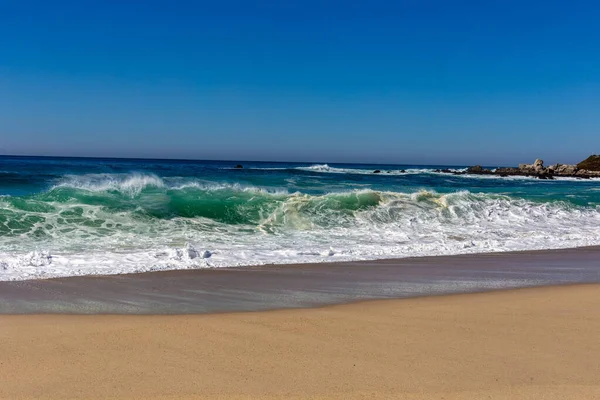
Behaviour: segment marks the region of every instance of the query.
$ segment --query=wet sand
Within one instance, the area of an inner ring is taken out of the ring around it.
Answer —
[[[294,265],[271,265],[256,267],[172,271],[110,276],[92,276],[16,282],[0,282],[0,314],[43,313],[87,314],[185,314],[265,310],[324,306],[371,299],[386,299],[475,292],[523,287],[600,282],[600,246],[574,249],[414,258],[356,262]]]
[[[0,399],[197,399],[297,399],[585,399],[600,398],[600,285],[575,285],[408,299],[372,301],[319,308],[242,313],[191,315],[6,315],[0,316]]]

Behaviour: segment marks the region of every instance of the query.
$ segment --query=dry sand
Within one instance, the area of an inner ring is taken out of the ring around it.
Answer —
[[[600,285],[583,285],[411,299],[375,301],[313,309],[246,313],[176,316],[78,316],[54,315],[0,316],[0,399],[48,398],[53,399],[117,399],[249,399],[253,398],[378,399],[600,399]]]

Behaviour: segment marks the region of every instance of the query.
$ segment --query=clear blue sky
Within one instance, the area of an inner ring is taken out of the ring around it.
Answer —
[[[54,1],[0,0],[0,153],[15,154],[220,159],[470,164],[512,164],[542,157],[551,162],[574,162],[600,151],[600,1],[443,1],[421,0],[391,1],[123,1]]]

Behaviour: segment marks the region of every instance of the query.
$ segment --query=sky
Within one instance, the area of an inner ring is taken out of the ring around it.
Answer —
[[[61,1],[0,0],[0,154],[329,162],[511,165],[540,158],[548,162],[577,162],[600,150],[600,1],[450,1],[416,0],[394,1],[273,1]]]

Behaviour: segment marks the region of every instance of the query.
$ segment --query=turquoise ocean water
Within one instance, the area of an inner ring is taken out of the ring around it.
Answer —
[[[0,280],[28,279],[78,275],[127,273],[154,270],[304,262],[338,261],[432,255],[572,247],[600,244],[600,180],[559,179],[548,181],[517,177],[504,178],[441,174],[433,171],[444,166],[286,163],[241,162],[243,169],[233,169],[237,162],[17,157],[0,156]]]

